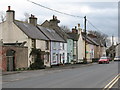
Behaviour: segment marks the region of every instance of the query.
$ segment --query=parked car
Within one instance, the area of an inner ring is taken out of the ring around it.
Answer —
[[[120,61],[120,56],[116,56],[114,59],[114,61]]]
[[[108,64],[110,60],[110,58],[108,57],[101,57],[98,61],[99,64]]]

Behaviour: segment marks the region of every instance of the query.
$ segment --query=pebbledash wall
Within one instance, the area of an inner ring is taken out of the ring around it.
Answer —
[[[21,68],[27,68],[28,66],[28,48],[27,47],[15,46],[0,46],[0,69],[3,71],[7,71],[8,63],[7,64],[8,60],[7,62],[8,58],[6,57],[9,57],[5,54],[7,54],[7,51],[11,50],[15,51],[14,56],[14,69]]]

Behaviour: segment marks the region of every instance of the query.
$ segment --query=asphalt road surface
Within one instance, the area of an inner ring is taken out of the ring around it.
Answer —
[[[29,71],[21,73],[9,75],[4,75],[3,77],[2,88],[102,88],[106,86],[118,73],[118,62],[112,62],[109,64],[94,64],[82,67],[73,68],[67,69],[47,70],[43,70]]]

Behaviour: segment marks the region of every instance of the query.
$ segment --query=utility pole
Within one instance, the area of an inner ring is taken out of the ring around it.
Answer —
[[[114,45],[114,36],[112,34],[112,45]]]
[[[86,40],[87,36],[86,31],[86,20],[87,20],[85,15],[84,19],[84,23],[85,35],[85,54],[84,63],[87,63],[87,60],[86,55],[87,57],[86,52]]]

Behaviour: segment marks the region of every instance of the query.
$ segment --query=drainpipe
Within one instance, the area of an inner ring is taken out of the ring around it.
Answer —
[[[51,62],[51,40],[50,43],[50,66],[52,69]]]

